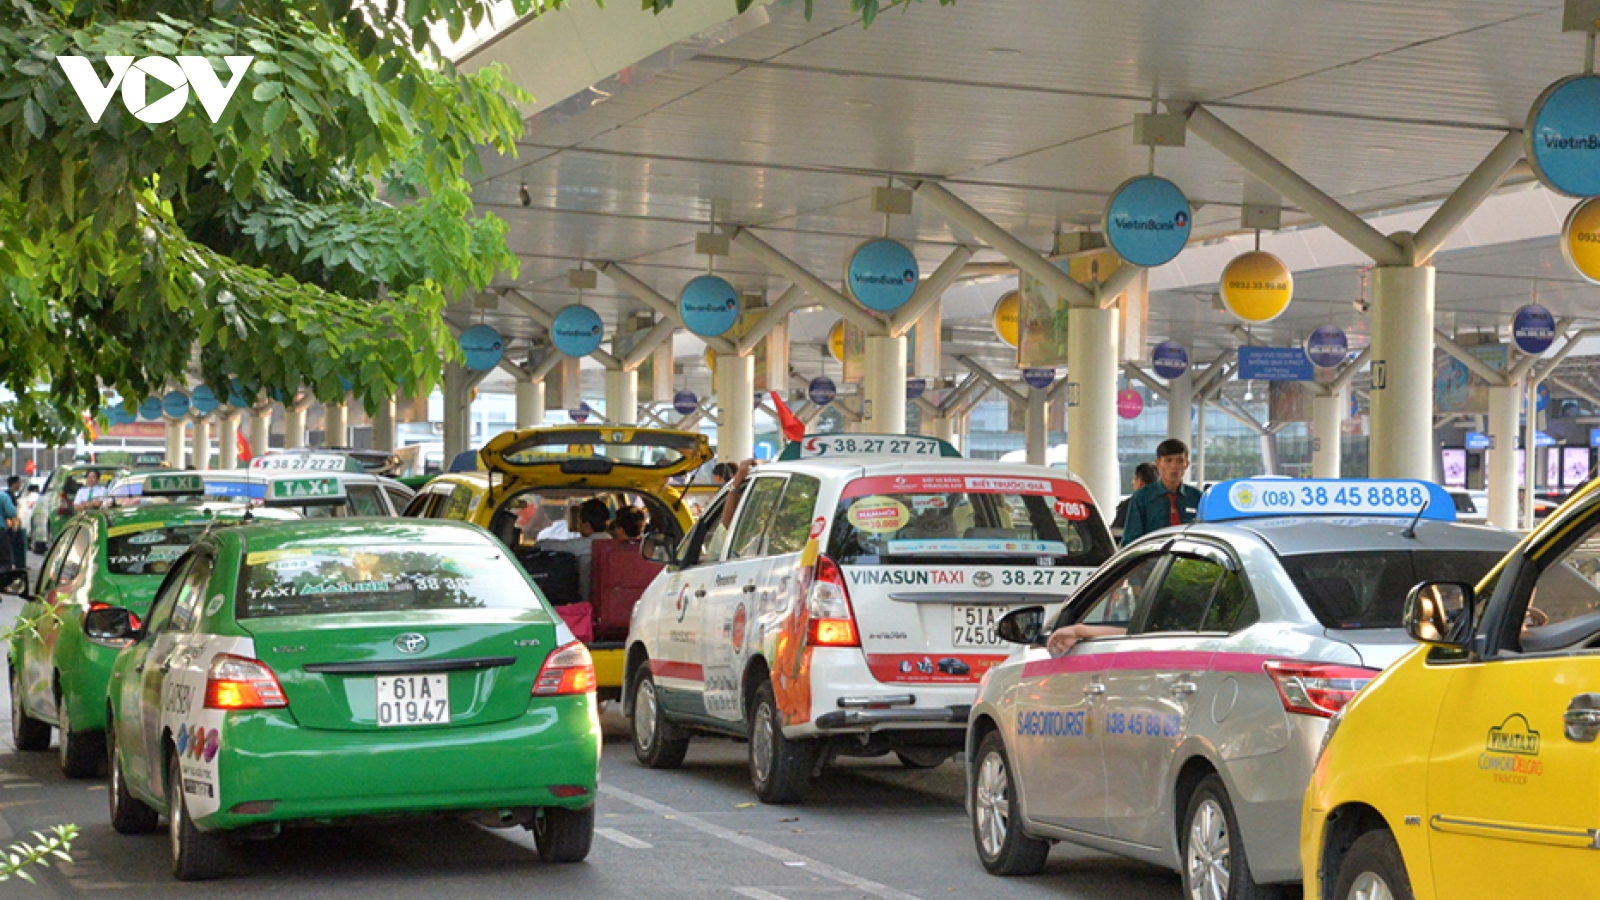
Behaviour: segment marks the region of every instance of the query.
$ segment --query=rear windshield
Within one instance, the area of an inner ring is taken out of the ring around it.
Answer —
[[[1403,604],[1411,588],[1422,581],[1439,580],[1477,582],[1504,556],[1502,552],[1432,550],[1424,551],[1378,551],[1295,555],[1283,557],[1281,563],[1310,608],[1325,627],[1343,630],[1402,627]]]
[[[634,433],[595,430],[583,431],[564,429],[558,432],[535,433],[508,447],[502,456],[507,464],[526,465],[542,463],[565,463],[576,460],[608,460],[613,463],[645,468],[671,468],[679,465],[700,446],[701,439],[694,434]]]
[[[250,552],[242,572],[235,614],[239,618],[398,611],[501,608],[537,608],[541,603],[513,562],[502,551],[487,547],[395,545],[362,545],[358,547],[295,548]]]
[[[107,552],[109,573],[115,575],[145,575],[166,573],[174,562],[186,552],[191,544],[205,533],[209,522],[165,523],[150,522],[110,527],[108,531]]]
[[[944,562],[964,558],[985,562],[1001,557],[1037,559],[1049,557],[1048,565],[1095,566],[1111,555],[1110,537],[1086,491],[1077,483],[1057,478],[1026,478],[965,475],[863,477],[846,486],[835,513],[828,554],[844,564],[872,564],[888,557],[937,556]]]

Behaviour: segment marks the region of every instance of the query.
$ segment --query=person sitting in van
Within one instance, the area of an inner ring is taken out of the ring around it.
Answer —
[[[611,519],[610,511],[604,502],[595,497],[583,502],[578,509],[579,536],[566,539],[542,539],[537,542],[536,549],[550,551],[572,553],[576,558],[578,567],[579,597],[586,601],[590,596],[590,578],[592,558],[592,541],[612,538],[606,530]]]
[[[618,510],[611,523],[609,531],[613,539],[620,540],[639,540],[643,534],[646,518],[644,511],[634,507],[625,507]]]

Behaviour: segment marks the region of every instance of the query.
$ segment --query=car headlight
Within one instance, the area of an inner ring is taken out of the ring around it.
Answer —
[[[1329,720],[1324,734],[1318,748],[1314,761],[1313,769],[1319,764],[1344,716],[1344,709],[1339,709]]]

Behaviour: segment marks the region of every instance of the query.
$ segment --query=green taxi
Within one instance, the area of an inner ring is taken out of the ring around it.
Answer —
[[[113,665],[109,693],[112,825],[124,835],[154,831],[162,814],[168,818],[173,874],[182,881],[220,876],[230,833],[269,837],[287,824],[310,825],[361,818],[453,813],[490,827],[525,826],[547,862],[575,862],[587,856],[592,840],[601,741],[592,661],[503,546],[477,527],[447,522],[370,518],[277,523],[214,532],[199,540],[170,573],[142,625],[125,609],[91,612],[87,630],[101,640],[130,642]]]
[[[37,623],[13,637],[8,651],[13,742],[20,751],[47,751],[53,727],[58,730],[61,766],[69,777],[89,777],[101,773],[105,760],[103,740],[107,678],[122,643],[98,641],[84,633],[84,618],[92,609],[124,607],[134,619],[144,616],[167,570],[199,536],[220,526],[258,518],[299,518],[290,512],[255,510],[244,504],[198,503],[140,508],[89,510],[68,521],[45,558],[35,590],[27,592],[27,570],[13,570],[0,580],[0,587],[24,597],[21,620]],[[151,476],[159,490],[195,476]]]
[[[127,468],[111,465],[73,464],[56,468],[47,479],[35,506],[31,522],[27,523],[31,547],[34,553],[44,553],[59,534],[63,525],[75,512],[74,502],[78,489],[83,487],[88,473],[92,470],[100,474],[102,486],[108,486],[113,480],[127,472]]]

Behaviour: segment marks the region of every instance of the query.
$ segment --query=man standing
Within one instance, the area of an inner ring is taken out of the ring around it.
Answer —
[[[22,567],[26,565],[26,541],[21,512],[22,506],[22,479],[18,476],[10,476],[7,481],[6,493],[11,499],[14,509],[15,522],[9,526],[7,536],[11,546],[11,557],[15,566]]]
[[[1141,462],[1136,467],[1132,476],[1132,484],[1133,492],[1127,497],[1121,500],[1116,508],[1113,522],[1110,527],[1114,535],[1120,537],[1125,526],[1129,507],[1133,496],[1141,489],[1159,480],[1159,476],[1156,466],[1149,462]]]
[[[1140,489],[1131,496],[1121,543],[1126,546],[1145,534],[1163,528],[1193,522],[1201,497],[1200,489],[1182,482],[1189,465],[1188,449],[1182,440],[1168,439],[1158,444],[1156,468],[1160,479],[1156,482]]]
[[[0,568],[8,569],[25,567],[27,558],[13,559],[13,545],[10,534],[11,530],[20,527],[20,520],[17,508],[9,492],[0,491],[0,521],[3,525],[4,533],[0,535]]]

